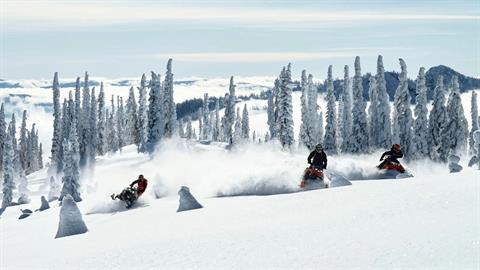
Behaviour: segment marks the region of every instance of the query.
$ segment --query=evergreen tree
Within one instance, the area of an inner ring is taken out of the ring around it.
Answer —
[[[248,110],[246,105],[245,103],[242,115],[242,124],[241,122],[242,138],[245,139],[249,139],[250,128],[249,123],[249,117]]]
[[[418,159],[423,158],[429,156],[429,148],[428,125],[428,120],[427,97],[427,88],[425,82],[425,68],[421,67],[417,78],[416,85],[416,105],[414,111],[415,115],[415,119],[413,129],[412,149],[414,150],[412,157]]]
[[[469,144],[470,154],[473,155],[477,155],[477,157],[479,153],[477,153],[475,147],[475,143],[473,135],[475,131],[479,129],[479,119],[478,112],[477,97],[477,93],[474,91],[472,91],[471,102],[471,118],[472,122],[471,129],[469,136]],[[0,116],[0,121],[2,121],[1,118]],[[1,123],[0,126],[1,127]]]
[[[334,91],[332,72],[332,66],[330,65],[328,69],[328,75],[326,83],[327,93],[327,105],[326,122],[324,142],[324,148],[327,153],[332,154],[337,154],[336,137],[336,133],[337,129],[336,124],[337,124],[336,111],[336,103]]]
[[[443,82],[443,76],[439,75],[437,78],[434,94],[433,107],[430,112],[429,117],[429,126],[428,124],[429,132],[429,140],[431,143],[430,148],[431,146],[430,154],[431,158],[435,161],[439,161],[446,162],[448,153],[445,148],[442,144],[445,140],[442,138],[447,122],[447,116],[445,104],[445,94]]]
[[[130,87],[129,96],[127,100],[125,116],[126,116],[125,123],[126,121],[125,128],[125,137],[126,137],[125,141],[127,145],[134,143],[138,146],[140,140],[139,133],[137,114],[137,104],[135,98],[134,91],[134,87]]]
[[[117,136],[117,140],[120,152],[125,145],[125,118],[124,111],[123,98],[118,96],[117,97],[117,112],[116,116]]]
[[[353,116],[352,121],[353,121],[351,141],[351,147],[348,152],[355,153],[364,153],[368,152],[368,135],[367,116],[365,111],[366,105],[363,95],[362,77],[361,73],[360,58],[357,56],[355,60],[355,75],[353,79],[353,87],[352,85],[353,99],[354,101],[352,111]]]
[[[0,173],[3,171],[3,158],[1,158],[2,157],[4,156],[4,145],[6,141],[7,134],[6,133],[6,125],[4,108],[4,104],[2,102],[0,109]]]
[[[59,73],[55,72],[53,83],[53,114],[54,118],[53,127],[53,134],[51,152],[51,168],[53,168],[55,173],[62,171],[63,165],[62,160],[59,158],[62,156],[59,151],[61,150],[62,139],[61,120],[60,96],[60,92],[58,78],[58,74]]]
[[[75,92],[75,119],[77,131],[78,133],[81,129],[81,125],[82,123],[81,119],[82,115],[81,102],[81,92],[80,81],[80,77],[77,77],[76,81]],[[63,141],[64,140],[60,141],[63,142]]]
[[[149,87],[150,89],[149,97],[148,120],[148,134],[147,138],[148,144],[148,150],[152,152],[154,146],[161,138],[162,132],[161,105],[161,90],[160,75],[159,75],[151,71],[151,76],[152,76]]]
[[[308,97],[308,115],[309,122],[307,126],[308,141],[307,145],[306,145],[308,149],[313,149],[317,143],[322,142],[323,138],[323,114],[318,112],[319,108],[317,100],[318,98],[317,89],[313,82],[313,77],[310,73],[307,79]]]
[[[138,132],[139,140],[137,146],[138,152],[145,152],[145,145],[147,141],[147,136],[148,132],[147,128],[148,122],[147,110],[146,85],[146,77],[143,73],[140,83],[140,87],[138,87],[139,93],[138,119]]]
[[[377,125],[379,129],[377,135],[377,147],[382,148],[390,148],[392,143],[391,125],[390,112],[390,105],[389,98],[386,87],[386,82],[384,73],[383,58],[379,54],[377,62],[377,73],[375,77],[377,85],[377,92],[378,106],[377,111],[378,115],[377,119],[378,121]]]
[[[467,121],[465,117],[460,93],[459,85],[457,76],[453,76],[452,79],[451,90],[448,101],[446,109],[448,117],[447,125],[446,125],[444,131],[443,138],[447,139],[447,143],[442,146],[449,149],[449,154],[452,153],[456,155],[460,154],[466,150],[468,134],[468,126]]]
[[[65,163],[64,174],[62,179],[63,185],[59,200],[62,201],[63,197],[68,194],[72,196],[75,201],[78,202],[82,200],[80,196],[80,187],[79,158],[79,150],[78,139],[76,131],[76,124],[74,119],[70,132],[69,138],[63,142],[64,144],[64,165]]]
[[[236,119],[234,127],[234,135],[233,142],[236,143],[240,142],[240,141],[242,138],[242,119],[240,113],[240,108],[237,108],[236,115]]]
[[[399,60],[401,68],[401,72],[399,76],[399,83],[398,87],[396,91],[394,103],[394,109],[393,142],[401,145],[403,153],[407,159],[411,156],[413,152],[412,145],[412,127],[413,123],[412,112],[410,108],[410,97],[408,91],[408,87],[407,68],[404,60],[400,58]]]
[[[278,111],[278,137],[283,149],[289,148],[293,145],[294,141],[293,126],[293,121],[292,94],[292,90],[290,86],[291,82],[291,78],[290,63],[287,68],[284,67],[279,77],[280,85]]]
[[[184,128],[183,119],[179,119],[178,122],[178,130],[179,134],[178,134],[180,138],[185,138],[185,132]]]
[[[311,122],[311,121],[307,104],[308,94],[308,83],[307,79],[306,70],[302,70],[300,88],[301,86],[301,93],[302,93],[300,98],[301,104],[301,120],[299,138],[299,144],[302,145],[309,147],[308,146],[310,139],[308,135],[308,126]],[[270,105],[270,100],[269,103]]]
[[[202,137],[200,138],[203,140],[209,140],[210,130],[210,124],[208,102],[208,93],[205,93],[204,96],[202,113],[203,123],[203,129],[201,132]]]
[[[19,178],[20,178],[20,182],[18,187],[19,195],[18,203],[21,204],[26,204],[30,202],[30,200],[28,195],[30,191],[29,192],[28,185],[28,180],[23,171],[22,171]]]
[[[28,144],[27,136],[28,132],[26,126],[27,115],[27,111],[25,110],[24,109],[23,113],[20,131],[19,150],[19,159],[22,171],[27,169],[28,159],[27,160]]]
[[[89,127],[89,131],[88,135],[90,136],[89,145],[88,143],[89,151],[88,150],[89,155],[90,165],[93,165],[94,163],[97,151],[98,143],[99,145],[98,138],[98,122],[97,109],[98,105],[96,97],[95,88],[94,86],[91,91],[90,112],[89,124],[88,129]]]
[[[97,139],[97,152],[99,155],[103,155],[106,153],[107,141],[107,131],[106,126],[107,118],[105,100],[105,96],[103,82],[101,82],[100,87],[100,92],[98,98],[98,130],[97,134],[98,138]]]
[[[3,191],[2,208],[10,206],[13,200],[13,189],[15,189],[14,178],[14,151],[12,143],[13,139],[10,133],[6,133],[6,140],[4,143],[4,155],[2,156],[3,160],[3,186],[2,193]]]
[[[39,145],[38,157],[38,161],[39,169],[43,169],[44,168],[43,161],[43,147],[41,142]]]
[[[342,103],[343,107],[342,112],[342,123],[341,132],[342,140],[341,151],[346,152],[350,151],[351,147],[352,127],[353,123],[352,112],[352,91],[350,79],[349,74],[349,66],[345,64],[344,71],[344,77],[342,99]]]
[[[119,150],[118,142],[118,139],[116,130],[117,128],[114,114],[114,110],[112,108],[112,111],[109,115],[109,112],[107,108],[106,113],[108,115],[107,126],[107,139],[108,151],[113,153]]]
[[[370,76],[369,81],[369,89],[370,105],[368,109],[369,125],[369,133],[370,145],[373,149],[374,148],[378,147],[378,111],[378,102],[377,89],[376,80],[374,76]]]
[[[213,135],[212,141],[220,141],[221,139],[221,130],[222,132],[221,125],[221,121],[219,112],[220,110],[219,100],[217,97],[215,105],[215,121]]]
[[[173,76],[171,64],[172,64],[172,59],[169,59],[167,65],[167,70],[163,86],[163,102],[161,109],[163,113],[163,135],[168,138],[172,137],[176,128],[177,117],[176,116],[176,107],[174,102],[173,93]]]
[[[234,142],[233,141],[233,127],[235,120],[235,107],[236,99],[235,92],[234,77],[232,76],[231,75],[229,89],[229,94],[226,95],[225,98],[226,105],[225,110],[225,124],[224,126],[225,130],[224,132],[226,141],[230,143]]]
[[[191,117],[188,117],[187,120],[186,130],[186,134],[185,135],[187,139],[193,139],[193,135],[192,124]]]
[[[87,72],[85,73],[84,83],[82,93],[82,102],[81,115],[79,118],[81,122],[79,126],[81,130],[78,130],[78,135],[80,162],[80,166],[82,167],[86,165],[90,156],[89,150],[91,150],[89,146],[89,141],[91,137],[90,122],[90,108],[91,100],[90,95],[89,80],[89,76]]]

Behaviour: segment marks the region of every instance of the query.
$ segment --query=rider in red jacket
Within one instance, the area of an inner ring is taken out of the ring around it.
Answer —
[[[138,179],[134,181],[130,184],[130,187],[134,188],[134,185],[137,185],[136,189],[137,191],[137,197],[139,197],[143,194],[146,189],[148,184],[148,180],[142,175],[139,175]]]

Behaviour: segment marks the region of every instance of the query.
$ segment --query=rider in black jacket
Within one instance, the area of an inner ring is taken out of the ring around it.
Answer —
[[[400,158],[403,158],[403,154],[401,150],[401,148],[399,144],[394,144],[390,150],[383,153],[380,159],[381,163],[378,167],[379,168],[383,168],[384,165],[388,163],[401,163],[397,160]]]
[[[321,144],[317,144],[319,145],[316,145],[315,150],[310,153],[308,157],[308,163],[312,165],[316,168],[320,170],[326,169],[327,167],[327,157],[325,153]]]

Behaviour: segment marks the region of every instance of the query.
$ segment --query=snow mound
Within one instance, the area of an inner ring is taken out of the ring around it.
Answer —
[[[326,176],[329,181],[329,188],[335,187],[348,186],[353,184],[347,179],[347,178],[340,174],[329,170],[325,170],[324,172]]]
[[[179,206],[177,210],[177,212],[192,210],[196,209],[203,208],[203,207],[193,196],[190,192],[189,188],[185,186],[182,186],[178,193],[180,197],[179,200]]]
[[[73,235],[86,233],[88,230],[83,220],[82,215],[77,205],[71,195],[68,194],[64,196],[62,202],[62,206],[60,210],[60,217],[58,229],[55,238],[59,238]]]

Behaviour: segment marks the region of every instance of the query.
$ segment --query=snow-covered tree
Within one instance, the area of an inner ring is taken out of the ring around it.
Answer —
[[[369,81],[369,89],[370,105],[368,109],[368,113],[369,123],[368,127],[369,129],[369,133],[370,147],[375,148],[378,146],[378,100],[376,80],[374,76],[370,76]]]
[[[110,152],[114,152],[118,151],[119,147],[118,144],[118,139],[116,129],[117,129],[116,124],[115,118],[113,110],[110,114],[108,109],[107,108],[106,113],[108,117],[107,124],[107,150]]]
[[[429,140],[431,143],[430,157],[435,161],[439,161],[446,162],[448,153],[448,149],[441,144],[446,141],[443,137],[445,128],[448,120],[447,115],[445,104],[446,99],[445,96],[445,92],[443,82],[443,76],[437,76],[436,86],[434,92],[433,106],[430,112],[429,117],[429,126],[428,124],[429,132]]]
[[[317,89],[313,82],[313,75],[310,73],[307,79],[308,97],[308,113],[309,123],[307,126],[308,142],[305,146],[309,149],[313,149],[316,144],[323,141],[323,115],[321,111],[319,113],[319,107],[317,101],[318,98]]]
[[[337,128],[336,126],[337,122],[336,111],[337,113],[336,106],[336,100],[334,92],[333,80],[332,71],[332,66],[330,65],[328,69],[328,75],[326,83],[327,95],[327,105],[326,120],[325,135],[323,143],[325,151],[330,154],[337,154],[336,135]]]
[[[90,163],[90,165],[93,165],[94,163],[97,151],[97,145],[99,144],[98,139],[98,126],[97,107],[98,107],[95,90],[94,86],[91,91],[90,112],[89,123],[88,127],[89,131],[88,135],[90,136],[89,144],[88,145],[89,149],[88,151]]]
[[[172,137],[175,132],[177,119],[176,112],[176,106],[174,102],[173,93],[173,79],[172,66],[171,68],[172,63],[172,59],[169,59],[167,65],[167,70],[164,81],[163,86],[163,93],[162,97],[163,97],[161,110],[163,114],[163,135],[168,138]]]
[[[178,136],[181,138],[185,138],[185,134],[184,123],[183,119],[179,119],[177,125],[178,123],[178,133],[179,131]]]
[[[30,202],[29,195],[28,197],[30,190],[29,192],[28,185],[28,180],[23,170],[20,174],[19,179],[20,177],[20,182],[18,187],[19,195],[18,203],[21,204],[26,204]]]
[[[150,89],[149,97],[148,120],[148,132],[147,141],[149,146],[147,150],[152,151],[154,145],[160,140],[163,133],[162,127],[161,110],[161,90],[160,75],[152,71],[151,74],[151,79],[149,87]]]
[[[233,127],[235,120],[235,105],[236,101],[235,90],[234,77],[232,76],[231,75],[229,87],[229,92],[225,97],[225,121],[224,130],[225,140],[230,143],[234,142],[233,141]]]
[[[311,122],[310,116],[309,113],[307,101],[308,97],[308,83],[307,79],[306,70],[302,70],[300,88],[301,86],[301,95],[300,99],[301,103],[301,120],[299,136],[299,144],[305,146],[307,146],[310,140],[309,136],[308,135],[308,126]],[[270,99],[268,104],[270,105]]]
[[[283,148],[290,148],[294,143],[293,124],[294,126],[293,119],[292,94],[291,83],[291,78],[290,63],[287,68],[284,67],[279,77],[280,85],[279,93],[278,97],[279,101],[278,108],[278,138]]]
[[[48,201],[58,200],[60,193],[60,186],[55,179],[55,177],[51,176],[49,182],[49,186]]]
[[[76,124],[77,132],[81,129],[81,123],[82,123],[81,119],[82,115],[81,102],[81,90],[80,77],[77,77],[76,81],[75,90],[75,120]],[[63,139],[62,138],[61,145],[63,141]]]
[[[221,121],[219,111],[220,109],[219,100],[217,97],[215,105],[215,122],[213,126],[212,139],[213,141],[217,141],[221,140],[221,131],[222,133],[221,125]]]
[[[6,125],[4,108],[4,104],[2,102],[0,109],[0,174],[3,170],[3,158],[4,152],[3,150],[7,135],[6,132]]]
[[[277,122],[275,118],[275,95],[276,89],[275,87],[268,91],[267,111],[267,123],[269,128],[270,134],[275,134],[276,128],[276,124]]]
[[[352,117],[352,91],[349,73],[349,66],[345,64],[344,71],[344,76],[342,96],[342,103],[343,107],[342,112],[342,124],[340,128],[341,132],[342,139],[341,150],[343,152],[347,152],[351,150],[350,144],[353,142],[351,141],[353,120]]]
[[[39,169],[43,169],[44,168],[43,161],[43,147],[41,142],[39,145],[38,157],[38,161]]]
[[[408,92],[408,88],[407,67],[403,59],[400,58],[399,60],[401,68],[401,72],[399,76],[399,84],[396,91],[395,96],[394,104],[393,137],[393,142],[401,145],[405,158],[410,158],[413,152],[412,145],[412,129],[413,123],[412,112],[410,106],[410,97]]]
[[[125,142],[127,145],[135,143],[137,146],[139,142],[139,133],[137,113],[137,105],[134,92],[134,87],[130,87],[129,96],[127,100],[126,106],[125,117]]]
[[[355,60],[355,75],[353,78],[352,93],[353,91],[353,99],[354,101],[352,111],[353,116],[352,121],[352,131],[351,142],[350,147],[348,152],[355,153],[364,153],[368,152],[368,130],[366,108],[366,103],[363,96],[362,75],[361,73],[360,58],[357,56]]]
[[[469,136],[469,144],[470,154],[479,156],[478,155],[479,153],[477,153],[474,146],[475,142],[473,136],[474,132],[479,129],[479,119],[478,112],[477,97],[477,93],[474,91],[472,91],[471,102],[471,130]],[[1,129],[1,124],[0,123],[0,127]],[[1,122],[1,117],[0,120]]]
[[[107,141],[107,131],[106,126],[107,118],[105,100],[105,96],[103,82],[101,82],[100,87],[100,92],[98,98],[98,129],[97,134],[98,138],[97,139],[97,152],[99,155],[103,155],[106,153]]]
[[[28,163],[27,155],[28,147],[28,142],[27,138],[28,134],[28,131],[26,127],[27,116],[27,112],[28,111],[24,110],[23,113],[21,125],[20,130],[19,151],[19,159],[22,171],[27,169]]]
[[[123,98],[118,96],[117,97],[117,112],[116,116],[117,136],[118,145],[120,152],[125,145],[126,145],[125,138],[125,118],[124,109]]]
[[[446,109],[448,117],[447,125],[445,126],[443,138],[447,139],[447,143],[442,146],[449,149],[449,154],[453,153],[455,155],[461,154],[466,150],[468,134],[468,126],[467,121],[465,117],[460,92],[458,80],[458,76],[452,76],[451,91],[448,100]]]
[[[413,128],[413,134],[412,145],[413,153],[412,158],[418,159],[423,158],[429,156],[428,118],[427,99],[427,89],[425,81],[425,68],[421,67],[416,81],[416,105],[414,110],[415,118]]]
[[[193,138],[193,134],[192,125],[191,117],[189,117],[187,118],[187,122],[185,136],[187,139],[191,139]]]
[[[53,125],[53,134],[51,152],[51,168],[53,168],[55,173],[61,171],[63,167],[62,160],[60,159],[61,155],[59,152],[61,149],[62,140],[61,119],[60,94],[59,84],[58,79],[58,74],[59,73],[55,72],[53,82],[53,88],[52,86],[53,93],[53,114],[54,118]]]
[[[233,142],[236,143],[240,142],[242,138],[242,119],[240,113],[240,108],[237,108],[236,115],[236,121],[235,119],[234,129]]]
[[[139,140],[137,146],[138,152],[145,152],[145,145],[147,141],[147,136],[148,132],[147,128],[148,122],[147,110],[146,85],[146,77],[143,73],[140,83],[140,87],[138,87],[139,93],[138,119],[138,132]]]
[[[203,130],[201,130],[201,139],[204,140],[208,140],[211,132],[211,129],[209,116],[208,97],[208,93],[205,93],[204,96],[202,114],[203,126]]]
[[[241,123],[242,137],[244,139],[249,139],[250,127],[249,121],[249,117],[248,110],[246,105],[245,103],[242,115],[242,125]]]
[[[81,114],[80,118],[81,124],[79,125],[80,129],[77,134],[78,138],[79,145],[80,165],[82,167],[86,165],[90,156],[90,151],[91,149],[90,144],[91,134],[92,130],[90,130],[90,112],[91,108],[90,107],[91,103],[89,83],[89,77],[88,72],[85,72],[84,83],[82,91],[82,101]]]
[[[2,204],[2,208],[5,208],[11,204],[13,200],[13,189],[15,189],[14,178],[14,150],[12,144],[13,140],[10,133],[7,133],[5,142],[4,143],[3,166],[3,186],[2,190],[3,194]]]
[[[76,124],[74,119],[70,132],[69,138],[63,142],[64,144],[64,174],[62,179],[63,185],[59,200],[61,201],[66,195],[71,195],[76,202],[81,201],[80,192],[80,183],[79,160],[79,150],[78,139],[76,131]]]
[[[377,73],[375,77],[377,86],[377,91],[378,106],[377,111],[378,115],[377,120],[378,120],[377,147],[382,148],[390,148],[392,143],[392,137],[390,113],[390,107],[389,96],[386,89],[386,82],[384,72],[383,59],[381,55],[379,55],[377,61]]]

